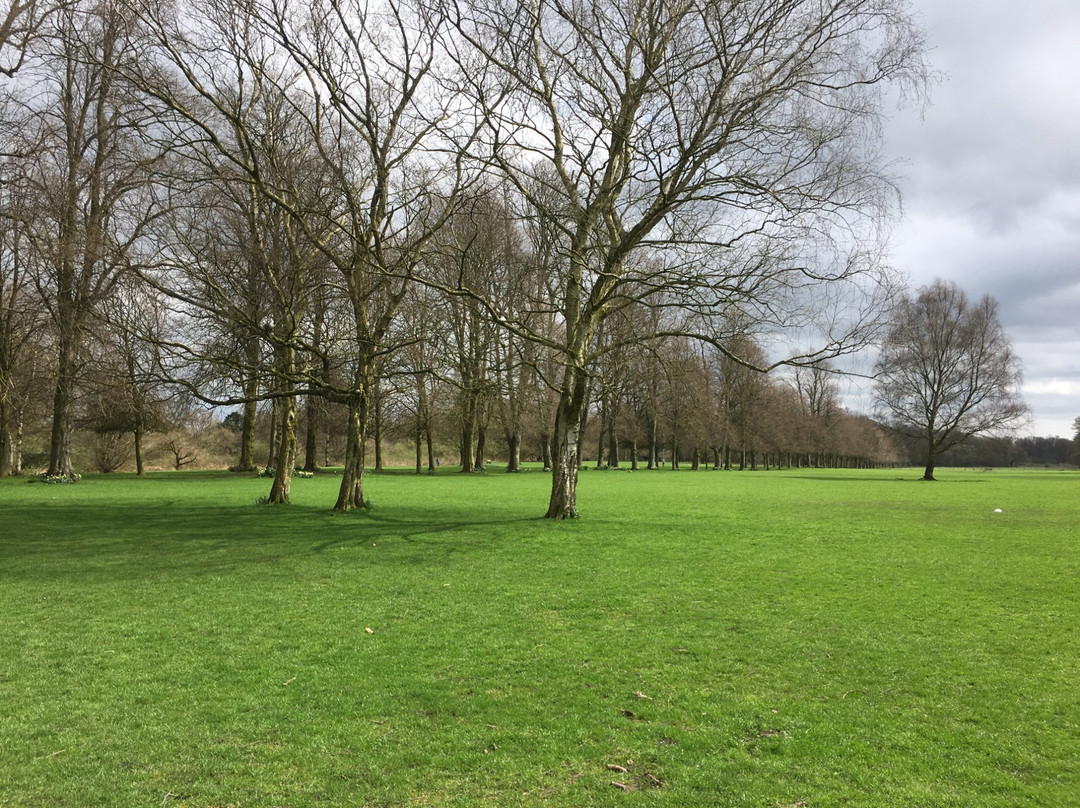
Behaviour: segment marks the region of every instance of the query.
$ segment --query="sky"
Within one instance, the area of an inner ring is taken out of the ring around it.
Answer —
[[[886,130],[888,153],[898,161],[904,212],[893,233],[892,262],[918,288],[938,278],[954,281],[974,300],[988,293],[998,301],[1000,319],[1025,367],[1024,394],[1033,416],[1023,435],[1073,437],[1072,422],[1080,413],[1080,88],[1080,3],[1075,0],[911,0],[927,33],[932,65],[943,77],[932,89],[929,106],[894,110]]]

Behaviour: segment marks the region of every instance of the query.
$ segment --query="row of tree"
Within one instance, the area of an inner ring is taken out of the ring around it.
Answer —
[[[324,0],[295,4],[242,0],[62,0],[12,5],[0,44],[6,61],[2,116],[6,146],[0,167],[0,462],[10,471],[22,424],[46,400],[51,431],[48,475],[73,476],[71,436],[92,402],[105,430],[131,432],[137,449],[175,389],[216,406],[242,406],[239,469],[252,468],[257,403],[272,402],[273,503],[288,501],[302,407],[314,426],[321,408],[344,412],[344,471],[336,509],[362,508],[365,447],[391,407],[412,412],[416,439],[428,442],[445,385],[453,385],[464,468],[485,457],[486,428],[498,419],[514,467],[529,419],[550,424],[536,436],[552,469],[551,518],[574,516],[583,426],[599,417],[610,458],[658,458],[665,428],[672,458],[765,452],[883,458],[880,449],[777,436],[836,429],[835,396],[827,392],[829,363],[877,339],[898,286],[883,257],[885,224],[896,199],[875,135],[888,89],[923,86],[923,38],[902,0],[735,0],[601,0],[589,3],[419,0]],[[781,366],[795,368],[784,387],[760,375]]]

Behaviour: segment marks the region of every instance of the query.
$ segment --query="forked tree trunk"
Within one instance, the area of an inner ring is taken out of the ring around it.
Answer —
[[[568,367],[564,375],[564,383],[557,409],[552,444],[552,488],[546,518],[558,520],[577,517],[576,494],[579,465],[579,437],[586,394],[587,377],[584,372]]]
[[[365,427],[367,416],[367,397],[363,394],[358,394],[350,398],[348,406],[347,432],[345,462],[338,499],[334,507],[334,511],[345,512],[355,509],[364,509],[366,505],[363,495],[363,478],[365,455]]]

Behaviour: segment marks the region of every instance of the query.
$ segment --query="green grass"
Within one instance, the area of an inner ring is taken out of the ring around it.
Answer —
[[[293,481],[294,505],[277,509],[253,506],[270,481],[209,474],[91,477],[72,487],[0,480],[0,806],[489,806],[1080,806],[1080,473],[944,471],[938,484],[917,483],[913,472],[582,472],[578,522],[542,521],[549,479],[544,473],[368,477],[369,514],[334,515],[335,477]]]

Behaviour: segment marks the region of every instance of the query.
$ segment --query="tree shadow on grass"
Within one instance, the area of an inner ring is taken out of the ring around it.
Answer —
[[[504,512],[484,514],[473,508],[440,506],[344,514],[313,506],[202,505],[176,501],[149,503],[22,503],[4,506],[4,535],[0,542],[0,581],[21,580],[139,580],[169,575],[223,574],[246,566],[297,563],[332,550],[354,549],[359,553],[380,548],[379,552],[356,557],[352,563],[406,565],[436,563],[453,555],[487,551],[514,539],[538,519],[508,518]]]

